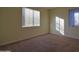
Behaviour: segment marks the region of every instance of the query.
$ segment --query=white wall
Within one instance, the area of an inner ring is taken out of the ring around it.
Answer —
[[[68,13],[69,9],[73,9],[71,8],[57,8],[50,10],[50,33],[52,33],[60,35],[60,34],[57,30],[56,32],[55,20],[56,20],[55,17],[57,16],[63,19],[64,19],[64,36],[66,36],[79,39],[79,27],[70,27],[68,21]]]
[[[3,45],[11,43],[22,40],[32,37],[43,34],[48,33],[49,33],[49,29],[50,29],[50,33],[52,33],[60,35],[60,33],[56,31],[55,27],[56,29],[55,22],[55,16],[57,16],[64,19],[65,24],[64,25],[65,29],[64,32],[65,34],[64,35],[69,37],[78,38],[79,40],[79,26],[78,28],[74,27],[70,27],[68,24],[68,10],[71,8],[56,8],[48,11],[48,10],[41,8],[35,8],[33,9],[37,9],[41,11],[41,26],[40,27],[22,28],[21,25],[22,18],[21,15],[22,17],[21,12],[21,8],[10,8],[6,7],[8,8],[0,8],[0,29],[1,27],[0,32],[0,45]],[[50,20],[50,24],[49,22]]]

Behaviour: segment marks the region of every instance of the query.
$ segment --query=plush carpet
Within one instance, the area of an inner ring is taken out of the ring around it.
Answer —
[[[24,40],[19,42],[7,45],[0,47],[0,51],[6,51],[19,52],[77,52],[78,51],[79,53],[79,40],[77,39],[70,38],[62,36],[60,36],[53,34],[44,34],[46,35],[41,35],[33,38],[27,39],[29,40]]]

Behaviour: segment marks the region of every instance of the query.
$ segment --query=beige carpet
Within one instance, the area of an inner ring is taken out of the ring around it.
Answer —
[[[47,34],[39,36],[26,40],[22,41],[12,44],[11,44],[4,46],[0,47],[0,51],[5,50],[11,51],[14,52],[72,52],[79,51],[79,40],[77,39],[69,38],[62,36],[60,36],[52,34]]]

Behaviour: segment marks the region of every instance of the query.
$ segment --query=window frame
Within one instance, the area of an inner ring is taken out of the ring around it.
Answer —
[[[79,27],[79,12],[75,12],[74,15],[74,26]],[[75,19],[75,13],[78,13],[78,24],[76,24],[77,19],[76,21]]]
[[[23,28],[27,28],[36,27],[40,27],[41,25],[41,18],[40,14],[41,16],[41,11],[37,9],[30,8],[26,7],[22,7],[21,9],[22,13],[21,15],[22,15],[21,27]],[[39,11],[39,26],[37,25],[38,26],[34,26],[34,11],[33,13],[33,25],[31,26],[23,26],[23,21],[25,20],[24,17],[26,15],[23,14],[24,10],[24,8],[27,8],[32,10],[35,11]]]
[[[75,9],[70,9],[68,14],[69,16],[68,15],[69,20],[68,18],[69,22],[69,26],[74,27],[79,27],[79,23],[78,25],[75,25],[75,20],[76,22],[75,17],[75,15],[74,14],[78,12],[79,14],[79,8],[73,8]]]
[[[64,19],[57,16],[55,18],[55,24],[56,28],[55,28],[57,32],[62,33],[60,34],[64,35]],[[63,20],[63,23],[61,23],[61,20]],[[63,25],[62,26],[62,24],[63,24]],[[57,26],[58,26],[58,27],[57,28]]]

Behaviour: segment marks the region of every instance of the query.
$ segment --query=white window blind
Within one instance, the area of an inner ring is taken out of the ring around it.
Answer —
[[[69,22],[70,26],[74,26],[72,27],[77,26],[79,26],[79,8],[77,8],[69,10]]]
[[[56,30],[62,34],[63,36],[64,34],[64,19],[60,18],[61,17],[56,17]]]
[[[22,21],[22,27],[31,27],[36,26],[40,26],[40,11],[35,10],[27,8],[23,8],[22,11],[22,16],[23,14],[22,18],[23,16]]]
[[[34,11],[34,26],[40,26],[40,12],[35,10]]]
[[[75,26],[77,26],[78,25],[79,27],[79,12],[75,12],[74,15],[75,22]]]

